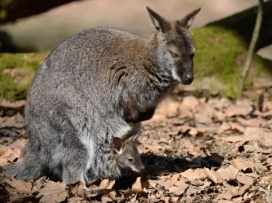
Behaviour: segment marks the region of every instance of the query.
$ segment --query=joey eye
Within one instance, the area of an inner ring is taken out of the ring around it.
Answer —
[[[170,53],[173,58],[178,58],[179,56],[175,53],[170,50],[169,51]]]

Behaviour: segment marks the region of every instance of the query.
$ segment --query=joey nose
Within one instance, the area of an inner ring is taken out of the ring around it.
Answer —
[[[145,166],[143,165],[142,164],[139,168],[140,172],[143,172],[145,170]]]

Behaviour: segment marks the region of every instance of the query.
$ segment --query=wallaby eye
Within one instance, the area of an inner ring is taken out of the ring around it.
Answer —
[[[131,158],[127,158],[127,160],[131,163],[135,160]]]
[[[192,59],[195,55],[193,52],[191,55],[191,57]]]
[[[173,58],[178,58],[179,56],[175,53],[170,50],[169,51],[170,53]]]

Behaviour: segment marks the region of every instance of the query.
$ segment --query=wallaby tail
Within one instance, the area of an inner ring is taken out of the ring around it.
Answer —
[[[44,175],[44,171],[40,161],[39,159],[25,155],[24,160],[19,163],[5,166],[3,168],[6,178],[10,179],[13,178],[24,180],[24,181],[35,180],[39,178]]]

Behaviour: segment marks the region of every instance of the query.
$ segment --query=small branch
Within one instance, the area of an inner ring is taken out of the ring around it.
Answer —
[[[254,52],[256,44],[258,39],[261,26],[262,22],[263,10],[263,0],[259,0],[258,12],[257,16],[253,33],[250,44],[245,64],[243,71],[241,75],[239,87],[238,92],[237,99],[240,99],[241,97],[245,81],[248,74],[252,59],[252,56]]]

